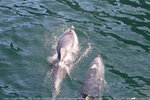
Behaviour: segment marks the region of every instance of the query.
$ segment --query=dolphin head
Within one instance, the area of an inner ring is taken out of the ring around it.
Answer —
[[[73,25],[72,27],[66,30],[65,33],[75,34],[74,27]]]
[[[96,68],[103,72],[104,70],[104,66],[101,56],[98,54],[97,56],[91,64],[92,65],[96,65]],[[91,68],[92,68],[92,67],[91,66]]]

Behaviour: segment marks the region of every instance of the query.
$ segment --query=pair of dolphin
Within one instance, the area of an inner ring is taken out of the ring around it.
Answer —
[[[76,52],[77,52],[78,48],[78,39],[76,34],[74,30],[74,28],[69,28],[65,33],[59,40],[57,45],[58,63],[54,64],[54,66],[52,68],[52,77],[53,87],[56,94],[60,92],[59,91],[60,85],[63,79],[65,78],[67,72],[69,74],[71,69],[70,64],[73,60],[70,58],[74,57]],[[102,94],[104,83],[104,66],[101,58],[100,55],[98,55],[91,64],[86,73],[84,80],[83,85],[80,91],[79,99],[77,100],[85,99],[83,98],[90,100],[95,100],[95,98],[99,98],[103,95]]]

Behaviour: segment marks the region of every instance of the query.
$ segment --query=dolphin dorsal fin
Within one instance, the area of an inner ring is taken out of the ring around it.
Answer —
[[[66,54],[66,49],[65,48],[61,48],[60,53],[61,54],[60,61],[64,61],[63,60]]]

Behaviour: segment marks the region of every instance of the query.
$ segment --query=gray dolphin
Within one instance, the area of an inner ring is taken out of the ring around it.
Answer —
[[[65,61],[66,60],[65,58],[69,52],[70,55],[70,53],[74,53],[74,50],[75,52],[78,47],[78,40],[77,36],[75,32],[72,28],[71,28],[67,30],[64,35],[60,38],[58,42],[57,47],[58,60],[61,61]]]
[[[80,96],[81,98],[85,98],[85,100],[100,100],[102,95],[103,89],[103,87],[105,83],[104,74],[105,72],[104,65],[103,63],[100,55],[98,55],[91,64],[86,73],[84,79],[83,85],[80,92]]]
[[[58,42],[56,49],[57,49],[58,59],[59,61],[55,63],[54,64],[51,71],[52,77],[53,88],[54,90],[53,99],[55,99],[55,98],[58,94],[59,93],[60,85],[64,78],[65,78],[67,72],[70,76],[70,71],[71,69],[70,64],[72,63],[69,57],[72,56],[70,57],[74,57],[74,54],[77,52],[78,48],[78,40],[77,36],[75,32],[72,28],[69,28],[61,37]]]

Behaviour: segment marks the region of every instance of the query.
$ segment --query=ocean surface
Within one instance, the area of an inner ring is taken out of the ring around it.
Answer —
[[[103,100],[138,99],[146,100],[150,99],[150,0],[0,0],[0,100],[4,100],[10,98],[16,98],[20,97],[25,98],[51,98],[52,94],[51,79],[49,73],[52,65],[51,62],[54,55],[56,45],[60,37],[64,32],[64,31],[74,25],[79,40],[80,48],[74,67],[71,72],[72,79],[67,75],[61,85],[60,94],[56,97],[65,99],[70,98],[76,98],[79,91],[82,85],[84,76],[90,64],[96,56],[97,54],[101,54],[105,68],[105,79],[107,83],[104,89],[103,96]]]

